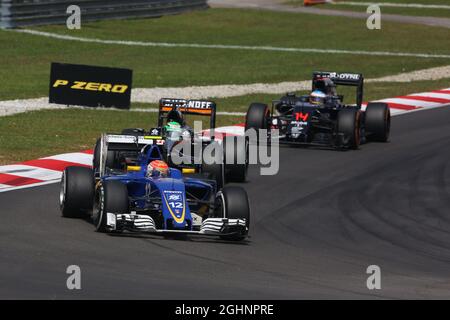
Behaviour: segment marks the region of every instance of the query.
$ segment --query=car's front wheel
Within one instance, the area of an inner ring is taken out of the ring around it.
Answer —
[[[107,214],[109,213],[120,214],[129,212],[129,202],[127,186],[122,182],[115,180],[106,180],[100,185],[96,191],[95,204],[93,216],[93,222],[98,232],[108,232],[107,223]]]
[[[60,209],[63,216],[69,218],[82,218],[86,217],[93,206],[94,192],[94,175],[92,169],[84,167],[70,166],[63,171],[60,188]]]
[[[218,193],[218,209],[217,216],[232,219],[240,219],[245,220],[246,226],[246,230],[239,234],[227,235],[221,236],[222,239],[227,240],[236,241],[240,241],[244,240],[247,236],[250,225],[250,209],[248,197],[246,192],[243,188],[235,186],[228,186],[223,188],[222,192]]]

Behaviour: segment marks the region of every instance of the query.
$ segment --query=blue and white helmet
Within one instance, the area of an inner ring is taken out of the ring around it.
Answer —
[[[315,104],[319,105],[324,104],[325,98],[326,98],[326,94],[319,90],[315,90],[310,94],[310,98],[309,99],[311,104]]]

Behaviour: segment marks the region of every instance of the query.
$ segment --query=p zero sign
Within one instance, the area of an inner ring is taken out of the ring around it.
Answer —
[[[49,102],[58,104],[88,106],[91,107],[113,107],[125,109],[129,110],[132,84],[132,70],[81,65],[52,63],[51,68],[50,83]]]

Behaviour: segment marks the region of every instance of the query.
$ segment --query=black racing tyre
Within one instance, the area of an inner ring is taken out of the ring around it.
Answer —
[[[225,186],[219,196],[219,200],[221,203],[222,217],[226,218],[235,219],[246,219],[246,224],[247,230],[245,233],[238,235],[233,235],[221,236],[222,239],[226,240],[239,241],[244,240],[247,236],[250,224],[250,209],[248,197],[246,192],[243,188],[235,186]]]
[[[94,149],[93,160],[93,169],[95,173],[97,173],[99,169],[100,165],[100,161],[101,145],[101,138],[98,138],[95,145]]]
[[[100,161],[101,145],[100,146],[101,140],[102,139],[98,138],[95,145],[94,149],[93,160],[93,169],[95,173],[98,173],[100,166]],[[114,151],[109,151],[107,152],[106,167],[107,167],[112,169],[121,167],[120,166],[120,165],[117,158],[118,154],[118,152]]]
[[[269,129],[270,113],[269,107],[265,104],[261,103],[252,103],[249,107],[246,115],[245,130],[252,129],[256,130],[257,136],[259,140],[259,129]]]
[[[385,103],[368,103],[365,113],[365,128],[367,136],[373,141],[386,142],[388,141],[390,133],[390,128],[391,118],[389,106]]]
[[[127,186],[122,182],[115,180],[108,180],[99,186],[96,193],[93,217],[93,222],[98,232],[107,232],[107,212],[119,214],[129,212],[129,202]]]
[[[344,109],[339,111],[337,119],[337,133],[343,135],[343,146],[352,149],[358,149],[361,141],[361,111],[354,109]]]
[[[217,141],[213,142],[214,146],[212,144],[206,145],[204,147],[202,155],[203,157],[201,167],[201,172],[207,175],[207,178],[216,181],[217,191],[221,190],[225,183],[225,170],[223,158],[223,150],[221,145]],[[205,148],[213,148],[213,152],[212,156],[216,158],[212,159],[207,159],[210,161],[206,161],[205,157],[206,151],[205,153]],[[216,151],[220,152],[219,156],[215,154]],[[207,163],[212,162],[214,163]]]
[[[69,166],[63,172],[61,180],[60,197],[60,207],[62,216],[69,218],[83,218],[87,216],[90,210],[92,210],[94,197],[94,177],[93,170],[85,167]]]
[[[123,129],[121,133],[123,134],[121,135],[128,135],[137,136],[141,136],[145,134],[145,130],[141,128],[125,128],[127,129]]]
[[[225,175],[225,180],[228,184],[228,182],[245,182],[247,178],[248,167],[249,151],[249,147],[248,138],[244,136],[230,136],[228,137],[224,137],[222,146],[224,151]],[[228,159],[227,157],[227,152],[230,152]]]
[[[208,179],[215,180],[216,182],[217,190],[221,190],[224,186],[225,182],[225,174],[224,165],[219,163],[209,164],[205,163],[202,163],[202,172],[206,174]]]

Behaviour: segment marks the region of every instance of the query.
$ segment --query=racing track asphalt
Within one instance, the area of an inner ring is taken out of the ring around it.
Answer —
[[[379,298],[450,298],[449,262],[450,256],[450,108],[442,108],[394,117],[391,143],[373,143],[363,146],[361,150],[344,152],[312,149],[282,148],[280,173],[275,176],[259,176],[256,168],[251,169],[250,182],[244,185],[250,195],[252,212],[251,239],[247,244],[224,243],[207,239],[169,240],[157,237],[121,237],[96,233],[88,222],[61,218],[58,206],[58,185],[0,193],[1,216],[0,233],[0,299],[24,298],[59,299],[75,298],[224,299]],[[80,265],[82,273],[82,290],[66,290],[66,267],[72,264]],[[380,266],[382,274],[381,290],[369,291],[366,287],[366,267],[374,264]]]

